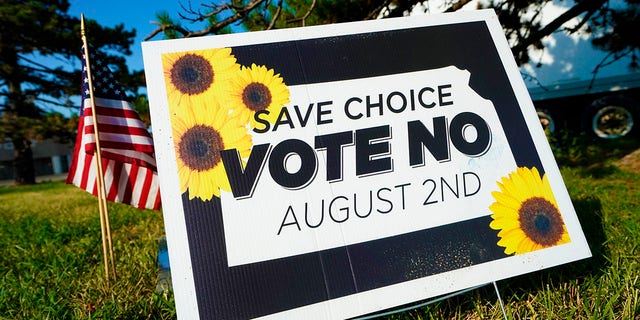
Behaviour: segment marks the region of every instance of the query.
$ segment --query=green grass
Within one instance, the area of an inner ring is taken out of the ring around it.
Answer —
[[[640,319],[640,174],[623,171],[608,165],[589,169],[579,168],[565,168],[561,170],[593,255],[591,258],[497,282],[509,319]],[[486,286],[468,293],[416,310],[388,317],[387,319],[503,319],[502,313],[494,287]]]
[[[640,147],[636,140],[603,141],[593,141],[580,137],[565,138],[552,141],[552,147],[593,256],[587,259],[501,281],[498,286],[509,319],[640,319],[640,173],[624,171],[614,165],[614,161]],[[504,319],[495,290],[491,285],[425,307],[383,318],[385,319]]]
[[[108,289],[104,277],[99,218],[96,199],[85,192],[60,182],[21,187],[0,187],[0,319],[171,319],[176,317],[172,292],[156,292],[158,238],[163,237],[163,221],[160,211],[141,211],[128,206],[110,203],[110,214],[118,278]],[[613,165],[613,161],[639,145],[627,142],[587,143],[575,140],[554,144],[554,150],[561,166],[561,171],[593,254],[592,258],[501,281],[497,284],[510,319],[640,319],[640,174],[621,170]],[[502,313],[493,286],[486,286],[440,302],[394,315],[383,319],[502,319]]]
[[[32,186],[0,188],[0,319],[7,319],[165,319],[176,318],[172,293],[168,292],[159,293],[155,292],[157,271],[156,261],[157,249],[157,239],[163,236],[163,224],[161,212],[148,210],[142,211],[122,204],[110,204],[109,209],[118,278],[107,288],[104,275],[101,235],[97,199],[77,188],[58,182],[51,182]]]

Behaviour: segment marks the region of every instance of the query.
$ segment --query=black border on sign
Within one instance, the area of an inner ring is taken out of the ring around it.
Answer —
[[[497,232],[488,227],[492,219],[488,216],[358,244],[273,260],[232,267],[227,267],[226,248],[220,201],[215,196],[212,201],[189,200],[187,195],[183,193],[182,198],[200,319],[244,319],[258,317],[445,272],[504,258],[503,248],[497,246]],[[480,21],[453,24],[273,43],[233,47],[232,52],[241,65],[265,65],[281,74],[287,85],[309,84],[436,69],[449,66],[453,66],[470,71],[470,85],[479,95],[493,102],[518,166],[535,167],[543,173],[542,165],[513,90],[486,23]]]

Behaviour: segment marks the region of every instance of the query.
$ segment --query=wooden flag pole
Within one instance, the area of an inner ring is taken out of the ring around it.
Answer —
[[[98,122],[95,105],[95,101],[90,63],[88,44],[85,29],[85,21],[83,13],[81,16],[81,34],[84,50],[84,56],[88,81],[89,92],[95,138],[96,148],[95,156],[97,171],[98,199],[101,224],[105,273],[108,287],[109,285],[109,260],[110,262],[114,280],[116,280],[116,274],[109,218],[104,179],[104,172],[102,164],[101,152],[98,126]],[[109,254],[107,257],[107,250]]]

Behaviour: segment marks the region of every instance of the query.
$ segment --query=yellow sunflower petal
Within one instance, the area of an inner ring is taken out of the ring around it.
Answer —
[[[521,202],[507,194],[499,192],[493,192],[491,193],[494,199],[498,202],[505,206],[514,210],[518,210],[521,206]]]
[[[187,107],[180,108],[176,113],[176,116],[182,119],[185,123],[186,124],[191,124],[198,123],[199,117],[196,116],[196,111],[198,115],[199,113],[200,115],[200,106],[203,104],[198,104],[194,105],[191,105]]]
[[[182,193],[186,192],[188,185],[189,181],[190,173],[189,169],[183,164],[178,166],[178,173],[180,181],[180,189]]]
[[[175,141],[178,142],[181,138],[182,134],[188,129],[181,117],[175,116],[171,117],[172,131],[173,136]]]
[[[235,76],[240,67],[237,63],[229,48],[199,50],[163,54],[162,59],[168,100],[171,109],[181,109],[215,99],[219,99],[219,95],[226,95],[229,91],[229,79]]]
[[[503,188],[504,188],[503,193],[508,194],[516,199],[521,202],[522,201],[526,200],[526,196],[524,194],[523,196],[523,191],[519,189],[514,181],[514,177],[517,176],[515,173],[511,173],[508,178],[503,178],[502,184]]]
[[[191,171],[190,174],[188,187],[189,197],[190,201],[196,197],[200,197],[200,173],[195,171]]]
[[[523,230],[519,227],[518,228],[508,229],[503,229],[497,234],[501,237],[506,238],[511,238],[516,241],[519,241],[519,239],[526,236]]]
[[[255,127],[257,123],[253,115],[258,111],[268,111],[268,115],[262,118],[274,124],[281,108],[290,101],[290,94],[288,89],[279,74],[275,74],[274,69],[268,69],[264,66],[259,66],[253,63],[250,67],[242,67],[236,77],[232,79],[231,90],[226,104],[233,108],[232,115],[250,123],[250,127]]]
[[[496,217],[490,224],[491,228],[495,230],[507,230],[516,229],[520,227],[518,220],[514,219],[511,217],[504,216],[502,217]],[[500,227],[498,228],[495,227]]]
[[[558,243],[559,244],[563,244],[572,242],[567,231],[565,227],[561,238]]]
[[[538,245],[537,244],[526,237],[525,237],[521,239],[517,245],[515,254],[521,254],[534,251],[542,247]]]
[[[509,207],[507,207],[500,203],[496,202],[492,203],[489,208],[493,213],[492,217],[499,218],[503,217],[512,219],[517,220],[518,218],[518,211],[513,209]]]
[[[523,176],[522,169],[529,170],[525,168],[518,168],[516,172],[512,175],[511,180],[515,188],[515,192],[517,195],[519,200],[523,201],[532,197],[533,195],[530,187],[527,182]]]
[[[209,201],[213,196],[220,197],[220,190],[231,191],[229,182],[220,157],[220,150],[236,148],[242,157],[247,157],[252,147],[252,140],[245,123],[241,123],[230,118],[229,111],[217,107],[217,102],[205,103],[181,110],[172,117],[172,130],[174,134],[175,149],[182,192],[188,191],[189,199],[199,198],[204,201]]]
[[[532,170],[525,167],[521,167],[517,169],[518,175],[522,180],[522,183],[526,186],[527,190],[527,194],[531,197],[539,196],[539,192],[535,192],[540,184],[539,182],[540,178],[538,177],[534,177]]]
[[[228,179],[223,165],[220,165],[212,169],[212,175],[216,181],[217,186],[222,190],[230,192],[231,190],[230,184]]]
[[[206,201],[211,199],[215,195],[219,197],[218,184],[220,180],[211,179],[210,175],[206,173],[201,173],[201,179],[199,185],[199,196],[201,199]]]
[[[501,240],[496,243],[500,246],[505,247],[505,253],[510,254],[517,253],[518,247],[521,240],[525,237],[523,233],[516,230],[514,231],[502,236]]]
[[[497,200],[489,205],[492,220],[489,224],[490,229],[498,230],[499,240],[496,245],[505,247],[505,253],[521,254],[564,243],[570,241],[563,220],[552,192],[546,174],[541,178],[536,168],[530,168],[520,167],[497,183],[500,190],[492,192],[492,197]],[[544,221],[541,225],[538,221]]]

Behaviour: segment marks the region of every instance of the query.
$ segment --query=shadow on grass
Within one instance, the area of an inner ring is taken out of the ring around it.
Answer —
[[[592,177],[596,179],[602,179],[610,176],[621,171],[618,167],[614,165],[596,164],[589,167],[582,171],[582,176],[586,177],[588,176]]]
[[[584,279],[588,277],[596,277],[600,276],[609,264],[607,259],[608,253],[605,245],[606,237],[602,223],[602,206],[600,200],[591,196],[573,200],[573,203],[592,255],[592,257],[551,268],[530,274],[520,276],[507,280],[503,281],[503,293],[507,295],[519,295],[523,293],[533,293],[543,288],[547,285],[556,285],[563,282],[570,281],[576,281],[579,283]]]
[[[568,132],[564,132],[548,138],[557,163],[561,166],[578,167],[589,168],[603,166],[603,164],[613,160],[617,160],[640,148],[640,139],[633,137],[628,137],[617,139],[596,139],[583,135],[574,135]]]
[[[602,206],[599,199],[591,196],[573,200],[574,206],[592,254],[590,258],[535,272],[500,281],[498,285],[502,298],[506,301],[519,300],[519,297],[526,297],[530,295],[536,295],[538,291],[544,290],[547,285],[554,287],[568,281],[580,283],[585,279],[602,275],[609,263],[607,259],[608,253],[605,245],[606,237],[602,223]],[[478,305],[491,305],[496,303],[497,297],[494,287],[490,284],[466,293],[458,295],[422,308],[415,309],[399,314],[391,315],[380,319],[419,319],[458,318],[464,315],[473,314]],[[426,300],[395,308],[397,310],[416,306],[430,300]]]
[[[65,185],[64,181],[45,181],[30,185],[14,185],[0,186],[0,195],[10,194],[15,193],[29,192],[47,190],[52,188],[52,187]]]

